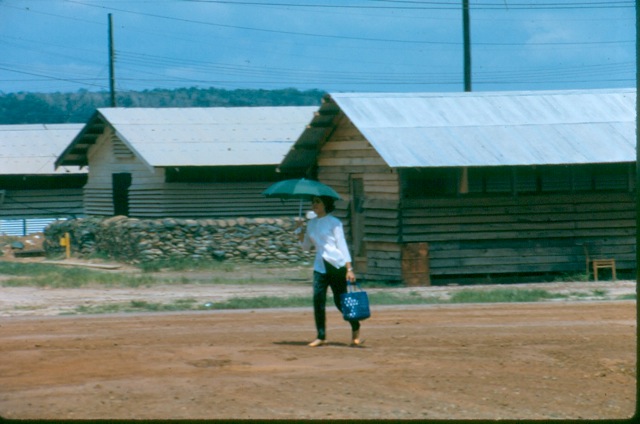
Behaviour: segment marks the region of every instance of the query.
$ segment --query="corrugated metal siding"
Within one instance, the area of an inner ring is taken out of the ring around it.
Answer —
[[[579,91],[483,93],[448,93],[444,94],[422,93],[331,93],[331,97],[383,158],[390,167],[490,166],[635,162],[635,90],[586,90]]]
[[[41,219],[18,219],[4,220],[0,219],[0,235],[13,236],[24,236],[35,233],[42,232],[51,223],[58,220],[67,220],[64,218],[43,218]]]
[[[295,200],[283,201],[279,199],[267,199],[261,193],[272,183],[262,182],[255,183],[177,183],[165,184],[154,189],[131,189],[130,194],[130,216],[141,218],[158,218],[163,217],[188,218],[264,217],[281,216],[297,216],[299,212],[299,201]],[[308,202],[304,202],[304,207],[309,208]]]
[[[81,216],[84,214],[82,188],[68,188],[66,189],[26,190],[6,190],[0,208],[0,217],[8,219],[13,218],[19,219],[32,218],[55,217]]]
[[[75,166],[63,167],[55,170],[54,165],[56,158],[72,141],[82,128],[82,124],[40,124],[36,125],[0,125],[0,175],[44,175],[78,173],[87,173],[86,169],[82,170]]]
[[[108,216],[112,216],[114,211],[112,193],[110,187],[84,187],[84,208],[87,215]]]

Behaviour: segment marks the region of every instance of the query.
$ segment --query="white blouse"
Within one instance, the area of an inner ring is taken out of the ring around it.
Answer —
[[[343,227],[341,221],[333,216],[328,214],[323,217],[311,219],[308,223],[307,228],[302,244],[303,249],[309,250],[312,244],[315,246],[316,252],[314,263],[314,270],[321,273],[326,273],[326,269],[323,259],[337,268],[344,267],[346,263],[352,261],[345,238]]]

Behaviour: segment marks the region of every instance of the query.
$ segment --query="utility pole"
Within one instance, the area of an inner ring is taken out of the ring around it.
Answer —
[[[116,100],[115,85],[114,64],[115,56],[114,52],[113,33],[112,15],[110,12],[108,15],[108,24],[109,46],[109,70],[110,92],[110,107],[116,107],[117,105]]]
[[[636,194],[636,291],[640,282],[640,231],[640,149],[640,115],[640,99],[638,96],[638,88],[640,88],[640,64],[638,63],[640,56],[640,0],[635,0],[636,24],[636,188],[635,186]],[[638,394],[640,397],[640,386],[637,385]],[[638,312],[640,312],[640,304],[636,303],[638,306]],[[638,326],[638,334],[640,337],[640,326]],[[640,356],[638,356],[638,365],[640,365]]]
[[[469,0],[463,0],[463,30],[464,52],[464,92],[472,92],[471,79],[471,49],[470,28],[469,5]]]
[[[635,0],[636,24],[636,188],[635,186],[636,192],[636,286],[640,285],[640,268],[638,264],[640,264],[640,177],[640,115],[640,99],[638,96],[638,88],[640,88],[640,64],[638,63],[640,56],[640,0]],[[638,393],[640,396],[640,386],[638,389]],[[640,365],[640,357],[637,358]],[[637,310],[640,311],[640,305]],[[640,336],[640,328],[638,333]]]
[[[638,63],[640,56],[640,0],[635,0],[636,24],[636,185],[635,189],[636,195],[636,281],[636,293],[640,284],[640,229],[640,153],[639,149],[640,133],[640,119],[639,115],[640,111],[640,100],[638,96],[638,89],[640,86],[640,64]],[[636,399],[640,399],[640,385],[636,384]],[[640,339],[640,326],[636,325],[636,340]],[[640,316],[640,304],[636,301],[636,316]],[[636,355],[636,370],[640,365],[640,356]]]

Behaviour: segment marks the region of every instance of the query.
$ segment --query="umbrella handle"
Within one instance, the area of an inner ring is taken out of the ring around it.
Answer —
[[[297,223],[297,227],[294,232],[294,234],[299,235],[302,231],[302,213],[303,199],[301,198],[299,202],[299,218]]]

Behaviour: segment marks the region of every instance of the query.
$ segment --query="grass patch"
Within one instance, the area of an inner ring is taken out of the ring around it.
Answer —
[[[569,274],[564,273],[555,276],[550,282],[586,282],[590,281],[590,274],[586,273],[573,273]]]
[[[591,297],[592,295],[592,294],[581,292],[580,292],[573,291],[569,293],[570,298],[571,297],[578,298],[582,298]]]
[[[266,275],[257,270],[254,277],[234,280],[228,276],[234,269],[232,263],[224,266],[203,267],[202,271],[211,271],[212,277],[206,280],[200,280],[194,281],[184,276],[171,276],[143,274],[133,274],[124,272],[108,271],[79,267],[72,267],[49,264],[9,262],[0,261],[0,274],[16,277],[1,281],[1,285],[8,287],[23,287],[78,288],[90,285],[101,285],[107,287],[147,287],[157,284],[187,284],[196,283],[223,284],[255,284],[262,282],[258,277]],[[187,262],[175,262],[180,263],[186,266]],[[273,283],[273,279],[264,282]],[[226,275],[215,275],[222,273]]]
[[[312,301],[310,296],[287,297],[259,296],[259,297],[244,298],[240,297],[218,302],[204,302],[193,299],[180,299],[168,304],[152,303],[141,300],[136,300],[123,304],[111,304],[87,306],[77,306],[75,313],[82,314],[122,313],[133,312],[164,312],[214,310],[264,309],[298,307],[312,307]],[[442,299],[435,297],[424,297],[415,291],[405,294],[378,292],[369,295],[372,307],[384,305],[410,305],[433,304],[520,302],[533,302],[559,298],[566,298],[566,295],[555,294],[542,290],[525,290],[495,289],[497,290],[482,291],[464,290],[455,294],[449,299]],[[332,297],[328,296],[327,307],[331,309],[333,302]]]
[[[568,296],[562,294],[552,293],[545,290],[539,289],[524,290],[510,289],[478,290],[478,291],[466,289],[455,293],[451,296],[449,303],[492,303],[515,302],[535,302],[552,299],[565,298]]]
[[[162,262],[163,267],[168,264],[176,265],[179,270],[162,268],[164,272],[159,272],[152,274],[146,272],[134,274],[130,273],[92,269],[79,266],[73,267],[50,264],[10,262],[0,261],[0,274],[16,277],[3,280],[0,284],[7,287],[23,287],[78,288],[90,285],[96,285],[108,287],[147,287],[157,284],[205,284],[220,285],[227,284],[248,285],[281,284],[308,284],[311,278],[308,268],[285,267],[277,268],[270,266],[226,264],[211,262],[195,270],[200,271],[201,275],[188,278],[183,275],[176,275],[181,272],[195,271],[190,267],[193,261]]]
[[[210,307],[204,307],[200,309],[226,310],[231,309],[261,309],[276,308],[303,307],[312,306],[312,300],[310,296],[298,297],[286,297],[286,298],[266,296],[258,296],[260,297],[248,298],[233,298],[223,302],[212,303]]]
[[[370,304],[375,305],[406,305],[429,304],[448,303],[448,301],[440,299],[436,297],[423,297],[416,292],[411,292],[407,294],[401,294],[381,292],[369,294]]]
[[[24,263],[4,261],[0,261],[0,274],[19,276],[35,276],[54,271],[58,268],[57,266],[48,264],[28,263]]]
[[[75,308],[74,312],[67,312],[60,314],[63,315],[88,314],[104,314],[124,312],[133,312],[126,310],[126,305],[118,304],[105,304],[103,305],[79,306]]]
[[[276,267],[272,265],[251,265],[208,262],[197,262],[197,270],[205,272],[191,274],[189,279],[178,272],[159,272],[155,274],[106,271],[80,267],[69,267],[51,264],[9,262],[0,261],[0,274],[12,277],[1,282],[1,286],[28,286],[58,288],[78,288],[88,286],[101,287],[148,287],[159,284],[205,284],[216,285],[233,284],[249,286],[275,284],[310,285],[309,265],[296,265]],[[396,284],[380,282],[376,284],[364,284],[365,289],[380,288],[384,290],[369,294],[372,307],[379,305],[404,305],[521,302],[535,302],[558,299],[606,298],[608,290],[596,289],[588,293],[576,292],[569,294],[553,293],[543,289],[520,289],[497,287],[492,290],[481,290],[471,287],[453,293],[449,299],[421,295],[417,290],[397,294],[383,289],[400,287]],[[312,307],[311,295],[296,297],[286,297],[266,296],[246,298],[240,297],[221,302],[210,302],[194,299],[182,299],[169,303],[155,303],[139,300],[119,304],[85,305],[77,307],[72,314],[93,314],[127,312],[147,312],[277,308],[296,307]],[[161,263],[162,267],[169,265],[191,269],[195,261],[181,260]],[[636,300],[636,294],[617,296],[617,300]],[[327,307],[332,308],[332,300],[328,298]]]
[[[15,276],[17,278],[10,278],[2,281],[2,285],[8,287],[22,287],[27,286],[61,288],[80,288],[94,283],[108,287],[117,286],[134,287],[147,286],[157,283],[155,279],[145,275],[139,276],[95,270],[77,267],[66,267],[49,264],[42,264],[6,262],[0,261],[0,274]]]
[[[224,262],[207,260],[196,260],[185,258],[176,258],[172,259],[165,259],[154,261],[142,262],[137,266],[144,272],[159,272],[164,270],[179,271],[199,271],[214,270],[224,272],[233,272],[235,268],[234,264],[228,262]]]
[[[179,299],[167,304],[157,303],[152,303],[142,300],[133,300],[127,303],[104,304],[104,305],[79,306],[75,308],[75,313],[82,314],[94,314],[132,312],[162,312],[177,311],[196,310],[198,302],[196,299]]]
[[[96,314],[119,313],[150,312],[167,312],[188,311],[211,310],[259,309],[281,308],[292,307],[304,307],[311,306],[311,299],[308,297],[293,297],[285,298],[263,296],[252,298],[233,298],[223,302],[209,302],[203,303],[195,299],[178,299],[173,302],[164,304],[148,302],[143,300],[133,300],[127,303],[118,303],[99,305],[84,305],[76,307],[73,312],[68,314]]]
[[[378,281],[366,281],[366,283],[360,285],[364,288],[401,288],[406,286],[402,283],[397,281],[387,281],[382,280]]]

